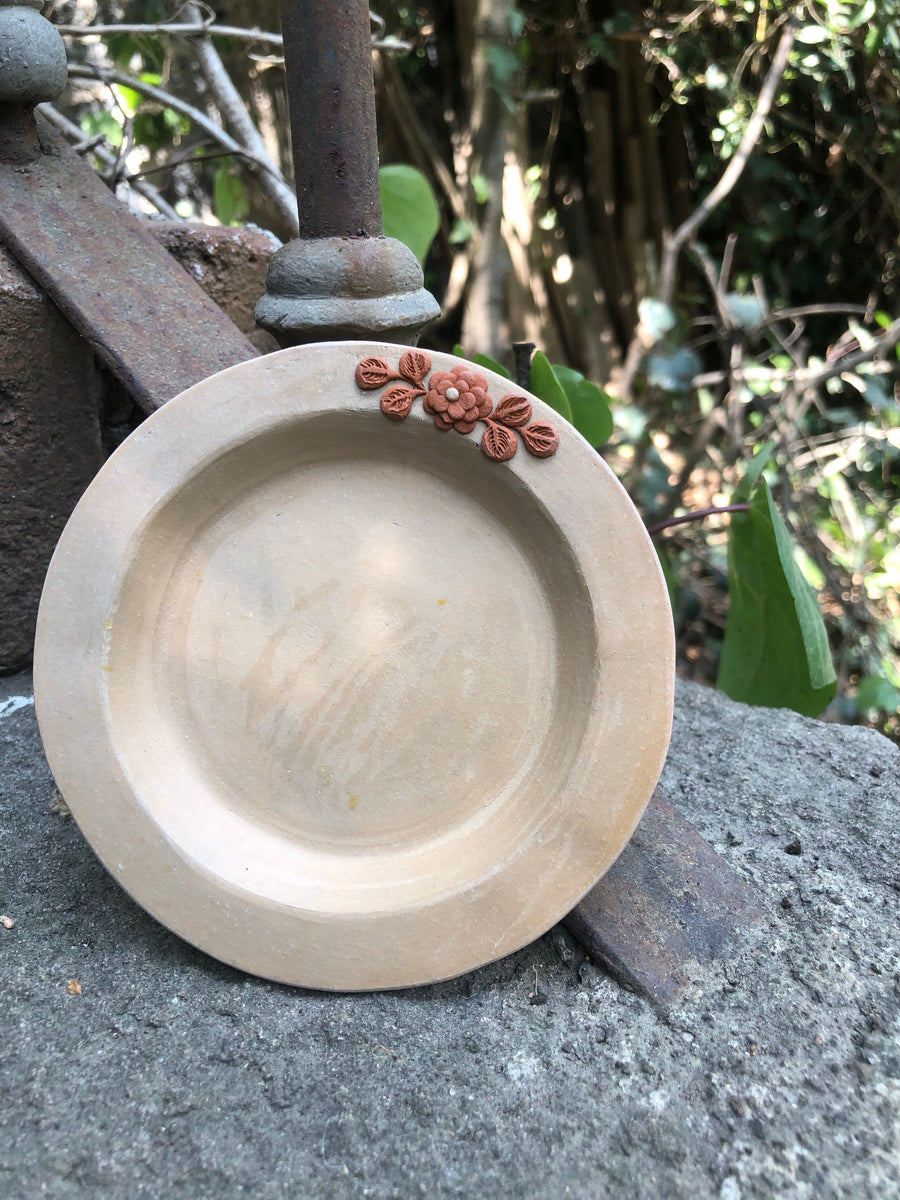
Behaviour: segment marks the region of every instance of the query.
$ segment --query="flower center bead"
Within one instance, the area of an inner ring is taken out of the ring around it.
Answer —
[[[453,402],[458,400],[460,395],[459,390],[454,387],[446,388],[445,397],[448,401]]]

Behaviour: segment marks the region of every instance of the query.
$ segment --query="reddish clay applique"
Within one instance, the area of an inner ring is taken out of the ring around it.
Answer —
[[[435,426],[443,431],[453,429],[464,434],[472,432],[480,421],[486,426],[480,445],[485,455],[494,462],[511,459],[518,449],[517,431],[529,453],[537,457],[548,457],[557,451],[560,436],[553,425],[545,421],[531,421],[532,405],[528,397],[517,393],[509,393],[495,405],[489,396],[487,379],[463,363],[447,371],[435,371],[426,384],[426,378],[431,370],[431,358],[425,351],[407,350],[401,356],[397,372],[383,358],[368,355],[356,366],[355,379],[360,389],[373,390],[395,381],[397,385],[388,388],[381,396],[381,409],[390,419],[401,420],[408,416],[415,398],[423,396],[423,408],[434,418]]]

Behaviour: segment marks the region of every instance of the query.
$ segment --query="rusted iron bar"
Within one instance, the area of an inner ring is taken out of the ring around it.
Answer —
[[[0,163],[0,240],[45,291],[145,412],[151,412],[169,399],[209,375],[259,354],[252,344],[135,217],[106,188],[91,167],[39,125],[44,151],[30,164]]]
[[[383,233],[379,187],[376,118],[373,86],[370,24],[367,0],[331,0],[330,4],[309,0],[282,0],[282,28],[285,45],[285,66],[291,115],[292,143],[301,238],[376,237]]]
[[[751,888],[697,832],[657,788],[635,833],[615,864],[564,921],[570,931],[611,975],[665,1010],[694,984],[707,984],[716,965],[756,941],[763,931],[766,915]]]
[[[282,248],[271,260],[265,293],[256,308],[257,321],[285,346],[328,339],[373,338],[414,344],[423,327],[439,315],[439,307],[424,287],[421,266],[410,250],[398,240],[383,237],[369,15],[363,0],[282,0],[282,25],[301,236]]]

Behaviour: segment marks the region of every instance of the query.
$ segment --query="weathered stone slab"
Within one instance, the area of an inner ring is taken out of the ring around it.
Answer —
[[[25,667],[31,661],[36,613],[48,563],[65,522],[107,454],[141,418],[124,388],[97,364],[92,350],[6,248],[0,246],[0,674]],[[267,262],[279,243],[271,235],[253,228],[228,229],[164,221],[147,221],[145,225],[261,352],[279,348],[270,335],[254,327],[253,307],[264,290]]]
[[[102,454],[98,409],[100,385],[91,350],[42,291],[36,287],[10,254],[0,245],[0,673],[19,668],[30,662],[38,603],[47,565],[65,521],[101,464]]]
[[[280,349],[272,335],[257,326],[254,314],[255,305],[264,292],[269,260],[281,244],[273,234],[252,226],[218,227],[195,223],[153,219],[147,222],[147,227],[157,240],[201,286],[206,293],[257,348],[264,353]]]
[[[593,966],[570,936],[558,929],[516,955],[455,981],[405,992],[350,996],[294,991],[243,976],[188,948],[139,910],[104,872],[74,826],[52,811],[53,790],[37,737],[27,675],[0,681],[0,909],[16,925],[0,929],[0,1194],[3,1198],[162,1195],[178,1200],[244,1195],[264,1200],[286,1197],[634,1197],[638,1200],[827,1200],[900,1194],[900,1002],[897,915],[900,899],[900,751],[870,730],[829,726],[782,712],[747,708],[694,685],[679,686],[673,742],[662,783],[669,798],[761,896],[769,916],[761,941],[691,982],[666,1017]]]

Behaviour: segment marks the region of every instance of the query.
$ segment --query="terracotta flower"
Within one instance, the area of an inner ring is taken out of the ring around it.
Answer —
[[[431,375],[423,404],[426,411],[433,415],[437,427],[444,430],[454,428],[460,433],[471,433],[479,419],[486,418],[494,406],[487,393],[488,383],[484,377],[474,372],[467,366],[456,366],[450,372],[438,371]]]

